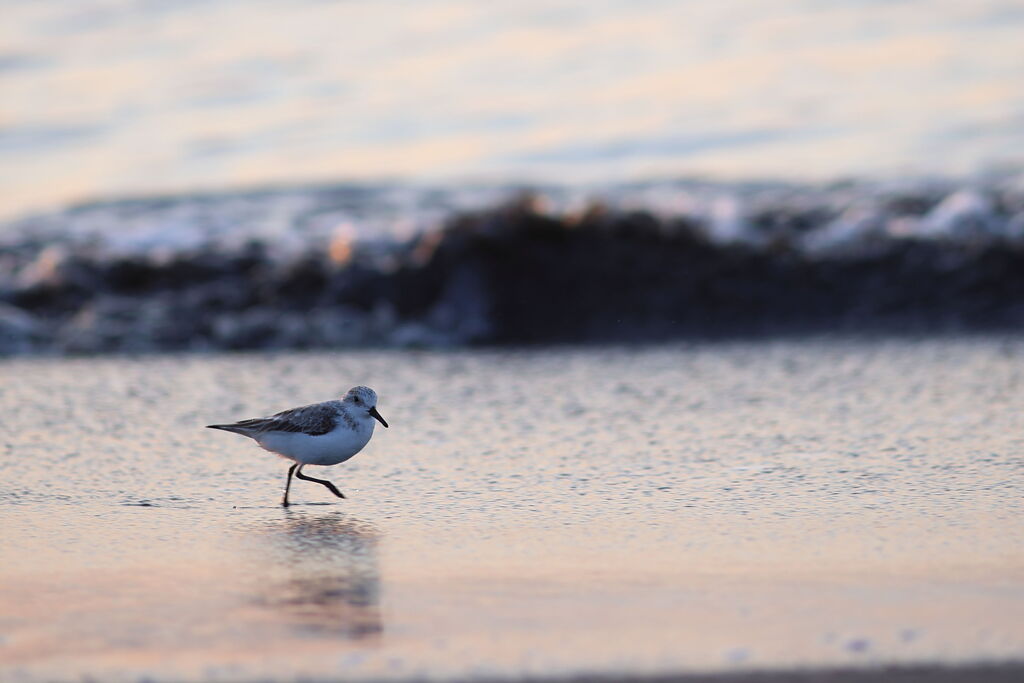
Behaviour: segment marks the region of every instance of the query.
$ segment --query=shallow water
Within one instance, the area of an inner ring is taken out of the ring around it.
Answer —
[[[933,341],[810,340],[622,349],[570,349],[530,352],[375,352],[7,361],[0,365],[0,500],[4,530],[0,555],[0,675],[6,679],[210,679],[322,677],[391,678],[615,672],[639,673],[929,661],[943,663],[1024,658],[1024,528],[1021,499],[1024,443],[1024,340],[964,338]],[[364,453],[342,466],[321,470],[350,496],[340,502],[316,484],[296,481],[288,511],[278,506],[286,465],[240,437],[201,429],[205,423],[248,417],[334,396],[356,382],[374,386],[391,429],[378,431]]]

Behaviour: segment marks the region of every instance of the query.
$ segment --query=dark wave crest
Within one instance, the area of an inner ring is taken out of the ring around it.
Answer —
[[[0,259],[0,352],[94,353],[187,350],[631,342],[684,338],[842,331],[930,332],[1022,329],[1024,317],[1024,193],[1006,184],[982,190],[927,186],[903,193],[756,187],[732,196],[732,208],[708,200],[700,210],[669,212],[630,200],[572,204],[550,194],[523,194],[487,209],[453,210],[436,227],[385,240],[328,232],[320,239],[307,235],[289,250],[268,238],[114,250],[97,241],[37,230],[10,231]],[[116,204],[107,217],[126,215],[125,206]]]

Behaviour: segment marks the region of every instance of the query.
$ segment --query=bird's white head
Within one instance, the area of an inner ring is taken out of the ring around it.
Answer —
[[[351,412],[358,416],[364,415],[377,420],[387,429],[388,425],[384,419],[377,411],[377,394],[371,389],[364,386],[357,386],[350,389],[343,398],[342,401]]]

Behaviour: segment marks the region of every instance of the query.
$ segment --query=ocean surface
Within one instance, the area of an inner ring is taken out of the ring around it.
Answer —
[[[864,667],[913,662],[952,664],[1024,660],[1024,363],[1024,340],[991,335],[928,339],[815,337],[797,340],[517,351],[379,351],[3,360],[0,364],[0,678],[6,681],[104,680],[108,681],[398,679],[672,673],[825,666]],[[350,497],[340,502],[315,483],[295,482],[292,509],[278,507],[287,464],[239,436],[202,429],[207,423],[250,417],[336,396],[357,382],[375,387],[390,429],[377,431],[366,450],[347,464],[322,471]]]
[[[780,0],[762,8],[740,0],[474,3],[461,0],[346,2],[103,0],[42,3],[0,0],[0,355],[496,345],[525,343],[650,342],[721,335],[879,330],[901,333],[1024,330],[1024,55],[1024,7],[1016,0],[978,1]]]
[[[824,332],[938,333],[1024,330],[1024,174],[997,173],[964,180],[914,179],[821,183],[671,181],[581,186],[487,187],[401,183],[328,185],[100,201],[0,222],[0,355],[327,348],[444,347],[521,344],[654,342],[672,339]]]
[[[391,179],[507,182],[616,182],[654,177],[799,178],[961,175],[1024,162],[1024,54],[1020,47],[1024,10],[1019,0],[781,0],[763,5],[737,0],[583,2],[540,0],[480,4],[463,0],[352,2],[101,0],[50,2],[4,1],[0,26],[0,217],[5,219],[89,199],[260,186]]]

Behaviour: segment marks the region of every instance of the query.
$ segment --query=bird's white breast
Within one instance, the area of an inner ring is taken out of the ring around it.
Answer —
[[[335,429],[325,434],[315,436],[297,432],[268,432],[260,436],[256,441],[265,449],[279,454],[303,464],[326,465],[338,464],[349,459],[357,453],[368,443],[373,432],[373,423],[357,423],[353,429],[342,420]]]

